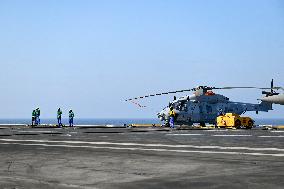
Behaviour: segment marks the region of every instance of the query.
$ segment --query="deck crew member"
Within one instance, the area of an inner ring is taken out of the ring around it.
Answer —
[[[36,110],[33,110],[32,113],[32,126],[34,126],[36,121]]]
[[[73,124],[74,112],[71,110],[69,110],[69,126],[71,127],[75,126]]]
[[[38,108],[34,111],[36,111],[36,125],[40,125],[40,117],[39,119],[40,115],[40,109]]]
[[[175,112],[173,108],[174,107],[170,107],[170,113],[169,111],[170,119],[170,127],[173,128],[174,128],[174,122],[175,116]]]
[[[61,118],[62,114],[62,112],[60,108],[59,107],[57,111],[57,115],[58,125],[59,127],[62,126]]]

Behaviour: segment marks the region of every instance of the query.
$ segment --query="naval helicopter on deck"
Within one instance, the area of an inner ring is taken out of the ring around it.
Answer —
[[[157,114],[158,118],[162,121],[167,125],[169,124],[169,116],[170,108],[172,107],[176,114],[175,123],[179,125],[185,124],[187,125],[191,125],[195,123],[199,123],[201,125],[205,125],[205,123],[216,124],[216,119],[219,115],[227,113],[233,113],[241,115],[242,114],[249,111],[253,111],[257,113],[261,111],[263,112],[267,112],[272,109],[272,103],[280,104],[284,104],[284,94],[276,93],[274,89],[278,90],[283,88],[273,86],[273,79],[270,88],[246,87],[223,87],[219,88],[217,87],[199,86],[195,88],[183,90],[161,93],[143,96],[131,99],[127,99],[126,101],[131,101],[150,97],[170,94],[186,92],[193,91],[193,95],[188,95],[177,98],[175,96],[173,101],[169,102],[169,105]],[[262,91],[262,94],[266,94],[263,98],[259,99],[262,102],[258,104],[249,103],[237,102],[230,101],[230,99],[223,95],[214,93],[214,90],[225,90],[227,89],[259,89],[266,90],[268,89],[272,91]]]

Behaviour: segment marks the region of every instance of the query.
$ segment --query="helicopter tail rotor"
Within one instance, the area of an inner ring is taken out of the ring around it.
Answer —
[[[262,94],[266,95],[266,97],[280,94],[276,92],[275,93],[274,89],[279,90],[280,89],[284,90],[283,89],[282,87],[274,87],[274,80],[272,79],[270,84],[270,88],[260,88],[263,89],[270,89],[269,93],[268,91],[262,91]]]
[[[272,79],[271,84],[271,93],[273,94],[274,93],[273,89],[274,85],[274,79]]]

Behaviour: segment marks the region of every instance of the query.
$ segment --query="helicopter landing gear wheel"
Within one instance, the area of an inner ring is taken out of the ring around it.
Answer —
[[[169,121],[165,122],[164,126],[166,127],[170,127],[170,123],[168,122]]]
[[[248,122],[248,126],[252,127],[254,124],[255,123],[251,120],[249,121]]]
[[[248,127],[247,125],[246,129],[252,129],[252,128],[254,124],[255,123],[251,120],[248,121]]]
[[[242,128],[241,127],[241,121],[240,120],[236,120],[235,123],[235,127],[238,129]]]
[[[200,122],[200,126],[203,127],[207,126],[206,125],[205,122]]]

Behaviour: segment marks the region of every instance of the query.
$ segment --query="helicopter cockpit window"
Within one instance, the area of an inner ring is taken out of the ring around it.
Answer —
[[[170,107],[173,107],[175,109],[179,108],[178,107],[177,103],[171,103]]]
[[[181,101],[174,103],[173,106],[176,110],[183,111],[187,111],[187,103],[182,101]]]
[[[183,105],[181,109],[181,111],[183,111],[187,112],[188,110],[187,103],[183,104]]]
[[[177,110],[181,110],[182,104],[183,103],[179,102],[175,104],[175,109]]]

